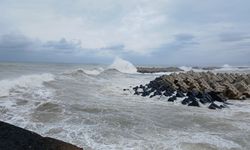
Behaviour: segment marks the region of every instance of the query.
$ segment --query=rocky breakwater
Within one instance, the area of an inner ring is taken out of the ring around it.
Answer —
[[[137,67],[137,72],[142,73],[153,73],[168,72],[176,72],[185,71],[177,67],[172,67],[160,68],[156,67],[158,68],[154,67]]]
[[[3,122],[0,121],[0,150],[82,150],[82,148],[79,148],[71,144],[55,139],[47,137],[43,137],[33,132],[17,127],[7,123]]]
[[[190,71],[185,73],[175,73],[168,75],[164,75],[159,77],[147,84],[134,87],[133,89],[135,95],[139,95],[145,97],[151,97],[158,96],[163,97],[161,96],[167,97],[169,102],[180,100],[183,105],[194,106],[200,107],[202,105],[207,106],[211,109],[219,109],[223,108],[228,107],[229,103],[228,104],[227,99],[238,100],[244,100],[250,97],[250,74],[225,73],[217,73],[217,74],[210,72],[196,72]]]

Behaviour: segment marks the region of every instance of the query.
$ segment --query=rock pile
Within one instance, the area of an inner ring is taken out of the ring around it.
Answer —
[[[137,67],[137,72],[142,73],[152,73],[167,72],[178,72],[183,71],[183,70],[177,67],[172,67],[160,68],[156,67],[158,68],[152,67]]]
[[[227,99],[242,100],[250,98],[250,74],[225,73],[219,73],[215,74],[211,72],[198,72],[188,71],[190,72],[177,74],[175,73],[159,77],[147,84],[134,87],[133,89],[135,95],[140,95],[144,97],[148,96],[151,98],[158,95],[163,96],[169,97],[168,101],[172,102],[176,100],[178,96],[183,98],[181,103],[185,105],[191,106],[195,106],[199,107],[202,104],[209,104],[209,109],[220,109],[226,107],[228,103],[226,101]],[[220,102],[221,104],[216,103]]]

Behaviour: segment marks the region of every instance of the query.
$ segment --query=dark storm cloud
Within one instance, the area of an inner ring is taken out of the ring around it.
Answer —
[[[38,51],[42,52],[61,53],[73,53],[81,49],[80,43],[79,41],[75,42],[71,41],[67,41],[67,40],[63,38],[57,41],[52,41],[42,42],[38,39],[32,39],[20,34],[6,34],[8,35],[4,35],[0,36],[0,51],[14,51],[33,52],[38,52]]]
[[[76,42],[68,41],[64,38],[60,39],[62,40],[56,41],[49,41],[42,45],[43,49],[44,49],[57,52],[60,53],[74,53],[80,50],[81,48],[82,50],[81,46],[81,42],[79,41]]]
[[[183,33],[184,34],[178,34],[173,36],[173,38],[174,40],[170,42],[165,44],[158,48],[158,49],[159,50],[152,53],[156,54],[160,51],[164,51],[170,53],[175,53],[176,51],[183,50],[188,48],[199,44],[199,41],[196,40],[195,36],[191,34],[187,34]],[[162,55],[161,53],[160,55]]]
[[[24,50],[33,49],[31,48],[35,45],[33,41],[22,35],[18,34],[8,34],[6,35],[2,35],[0,38],[0,49],[1,51],[16,50]]]

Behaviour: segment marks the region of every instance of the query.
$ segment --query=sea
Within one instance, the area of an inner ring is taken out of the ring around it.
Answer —
[[[242,101],[229,100],[233,104],[228,108],[220,110],[211,110],[205,107],[196,108],[182,105],[178,102],[170,103],[166,101],[169,98],[159,97],[150,98],[138,96],[133,94],[132,87],[149,82],[159,76],[167,73],[145,74],[137,73],[134,65],[127,61],[117,57],[111,65],[64,64],[49,63],[0,63],[0,120],[36,132],[41,135],[59,139],[73,144],[88,150],[218,150],[250,150],[250,100]],[[250,67],[233,67],[228,65],[224,65],[219,69],[212,70],[215,72],[229,72],[250,73]],[[194,70],[195,71],[206,71],[183,66],[184,71]]]

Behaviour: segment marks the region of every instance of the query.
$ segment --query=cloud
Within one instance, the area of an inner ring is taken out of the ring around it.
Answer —
[[[29,48],[33,45],[33,41],[22,35],[16,34],[17,35],[8,34],[6,35],[2,35],[0,38],[0,50],[26,50],[31,49]]]
[[[238,1],[232,0],[208,1],[186,0],[157,0],[153,1],[149,0],[106,0],[102,1],[92,0],[76,0],[72,1],[64,0],[38,0],[35,2],[31,0],[24,0],[21,2],[17,0],[0,0],[0,51],[2,55],[6,55],[7,51],[12,51],[12,56],[15,51],[29,52],[38,55],[50,55],[58,60],[58,55],[63,56],[60,61],[67,57],[67,61],[82,61],[80,57],[85,58],[89,57],[99,59],[91,61],[107,60],[117,55],[128,58],[136,63],[145,63],[186,64],[197,65],[195,64],[230,63],[241,64],[248,63],[249,51],[250,19],[248,13],[250,6],[250,1],[246,0]],[[189,59],[194,56],[197,59]],[[19,52],[14,55],[21,55]],[[151,59],[146,61],[145,58]]]
[[[220,37],[221,41],[226,42],[236,42],[241,41],[250,40],[250,33],[234,33],[236,32],[232,33],[228,32],[229,33],[224,33],[220,34]]]
[[[82,49],[81,46],[81,42],[79,41],[68,41],[64,38],[63,38],[58,41],[48,41],[42,45],[42,49],[48,50],[50,51],[54,51],[60,53],[74,53],[78,52]]]

